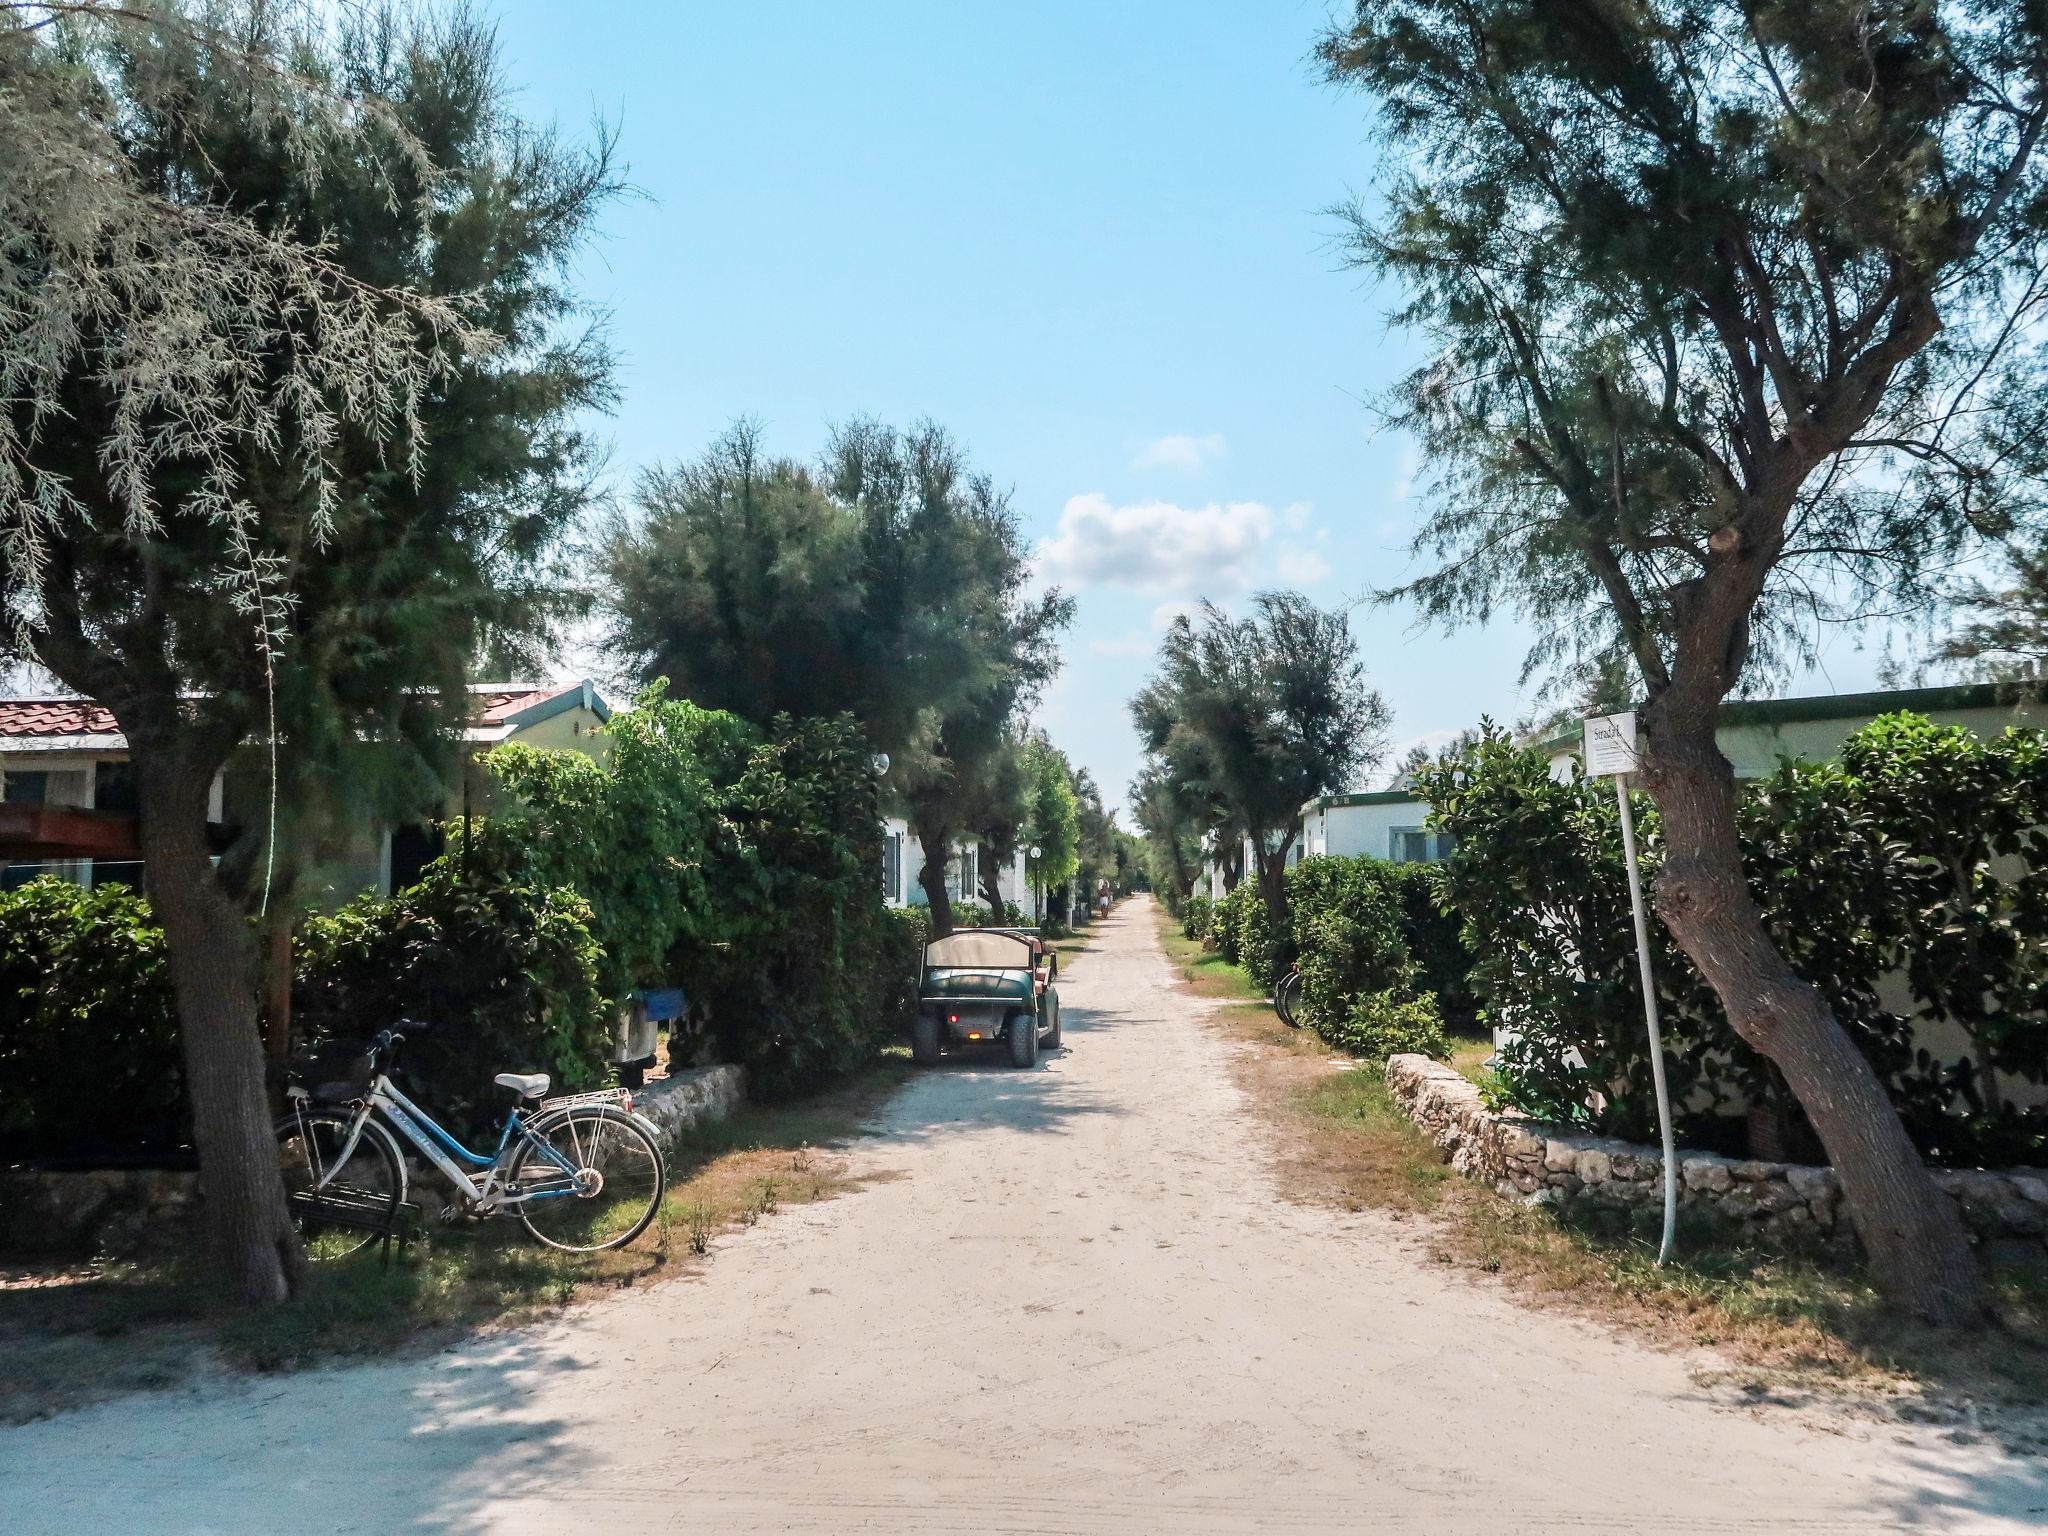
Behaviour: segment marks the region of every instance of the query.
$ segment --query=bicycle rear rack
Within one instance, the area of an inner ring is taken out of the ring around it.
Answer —
[[[591,1106],[606,1105],[614,1106],[630,1112],[632,1103],[630,1092],[622,1088],[611,1088],[576,1094],[559,1096],[541,1101],[537,1108],[538,1112],[547,1112]]]

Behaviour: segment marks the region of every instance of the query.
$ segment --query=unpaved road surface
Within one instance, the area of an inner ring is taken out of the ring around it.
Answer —
[[[1686,1364],[1443,1274],[1373,1215],[1343,1216],[1284,1202],[1271,1189],[1259,1128],[1231,1081],[1224,1042],[1172,980],[1144,903],[1127,904],[1062,982],[1068,1050],[1021,1074],[992,1062],[949,1063],[903,1092],[856,1155],[862,1169],[898,1175],[845,1198],[781,1213],[723,1243],[705,1278],[624,1294],[556,1321],[417,1361],[210,1385],[196,1393],[140,1397],[0,1434],[0,1528],[10,1533],[434,1531],[545,1532],[1435,1532],[2012,1531],[2048,1529],[2048,1466],[1938,1437],[1730,1411],[1692,1386]]]

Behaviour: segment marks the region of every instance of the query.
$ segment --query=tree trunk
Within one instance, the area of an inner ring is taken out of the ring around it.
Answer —
[[[1652,705],[1645,722],[1643,780],[1660,813],[1665,859],[1656,894],[1658,915],[1716,992],[1736,1033],[1776,1064],[1819,1136],[1841,1183],[1845,1204],[1882,1292],[1934,1324],[1952,1326],[1981,1320],[1976,1269],[1958,1209],[1936,1187],[1874,1071],[1817,991],[1796,973],[1770,940],[1744,878],[1737,836],[1736,791],[1732,768],[1714,743],[1712,705],[1679,718],[1668,695]]]
[[[214,765],[192,761],[173,746],[147,743],[131,731],[145,881],[154,914],[162,926],[178,1015],[204,1194],[204,1214],[217,1284],[236,1300],[266,1305],[288,1299],[304,1276],[305,1257],[286,1205],[265,1086],[264,1055],[258,1020],[256,944],[250,924],[221,887],[214,872],[207,840],[207,805]]]
[[[917,880],[926,897],[931,919],[931,937],[944,937],[954,931],[947,876],[948,852],[951,842],[951,829],[942,825],[929,826],[913,822],[913,828],[924,856]]]
[[[1259,889],[1266,909],[1270,931],[1283,946],[1290,944],[1291,939],[1285,881],[1288,854],[1294,840],[1291,832],[1274,851],[1268,852],[1263,846],[1265,839],[1261,837],[1254,840],[1254,858]]]
[[[982,883],[982,894],[990,909],[992,926],[1001,926],[1004,918],[1004,899],[1001,892],[1002,854],[994,844],[985,842],[981,846],[980,870]]]

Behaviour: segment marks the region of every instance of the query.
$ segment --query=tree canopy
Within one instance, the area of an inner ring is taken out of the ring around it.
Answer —
[[[1215,834],[1253,839],[1264,896],[1276,919],[1284,913],[1283,871],[1301,805],[1317,795],[1346,789],[1383,755],[1387,708],[1369,685],[1344,613],[1320,610],[1298,592],[1257,593],[1245,618],[1235,619],[1213,604],[1174,619],[1161,646],[1158,670],[1130,705],[1141,743],[1156,770],[1174,782],[1181,808],[1206,807]]]

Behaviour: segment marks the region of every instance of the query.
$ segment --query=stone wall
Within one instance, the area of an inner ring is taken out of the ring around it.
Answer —
[[[746,1101],[744,1068],[733,1065],[715,1065],[689,1069],[632,1091],[634,1111],[654,1124],[660,1133],[665,1152],[673,1151],[680,1138],[695,1125],[728,1117]]]
[[[1486,1108],[1477,1087],[1453,1069],[1419,1054],[1390,1057],[1384,1074],[1395,1102],[1429,1135],[1455,1170],[1509,1195],[1541,1203],[1577,1201],[1614,1206],[1662,1206],[1663,1161],[1659,1148],[1591,1136]],[[1777,1239],[1813,1235],[1845,1247],[1855,1241],[1840,1207],[1840,1189],[1832,1168],[1737,1159],[1679,1150],[1680,1208],[1752,1228]],[[2023,1169],[2005,1171],[1935,1171],[1935,1183],[1956,1201],[1977,1240],[2039,1247],[2048,1241],[2048,1170]]]
[[[198,1175],[194,1171],[137,1169],[66,1170],[0,1169],[0,1241],[10,1251],[24,1253],[91,1251],[126,1255],[145,1245],[150,1237],[165,1226],[187,1219],[198,1205]]]
[[[199,1197],[198,1174],[188,1171],[145,1170],[46,1170],[0,1168],[0,1246],[22,1253],[87,1251],[114,1254],[131,1254],[194,1215]],[[656,1126],[665,1150],[672,1152],[682,1136],[695,1125],[726,1118],[745,1101],[745,1074],[738,1066],[718,1065],[691,1069],[633,1091],[634,1110]],[[438,1209],[447,1191],[439,1174],[414,1163],[411,1196],[424,1205]]]

